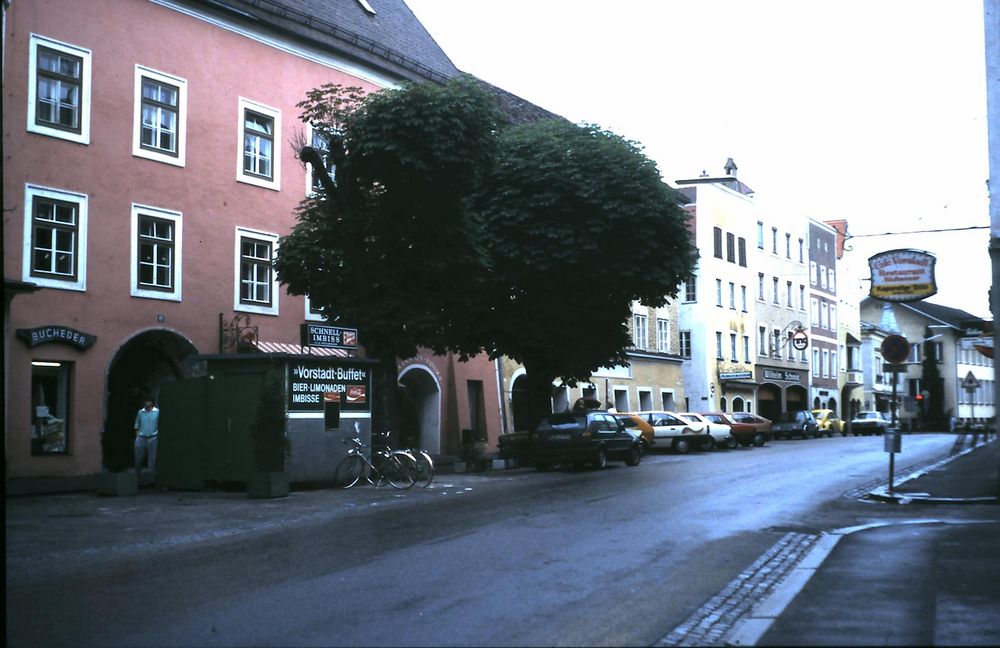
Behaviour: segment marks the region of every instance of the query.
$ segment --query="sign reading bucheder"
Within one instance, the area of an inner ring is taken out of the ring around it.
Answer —
[[[371,411],[371,375],[368,367],[332,366],[327,363],[303,361],[290,365],[288,390],[288,412],[323,412],[325,403],[332,402],[339,403],[340,411]]]
[[[934,295],[937,291],[934,272],[936,258],[932,255],[923,251],[908,249],[896,249],[877,254],[869,258],[871,277],[870,296],[876,299],[893,302],[905,302],[918,301]]]

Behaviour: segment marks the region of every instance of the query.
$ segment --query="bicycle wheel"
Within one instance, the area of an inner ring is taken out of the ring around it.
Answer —
[[[401,489],[406,489],[410,488],[414,485],[417,472],[417,466],[413,457],[405,452],[396,451],[387,456],[381,466],[381,474],[394,488]]]
[[[432,458],[426,451],[421,450],[413,453],[416,463],[417,468],[416,479],[417,484],[425,488],[429,486],[433,479],[434,475],[434,466]]]
[[[364,474],[365,463],[362,457],[355,454],[350,454],[343,459],[338,466],[335,472],[335,483],[338,487],[347,488],[351,488],[361,479]]]

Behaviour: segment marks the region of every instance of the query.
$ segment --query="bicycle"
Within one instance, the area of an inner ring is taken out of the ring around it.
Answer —
[[[363,478],[377,488],[386,481],[396,489],[409,489],[415,484],[418,473],[417,461],[411,453],[403,450],[390,450],[387,445],[383,450],[377,450],[374,446],[363,444],[359,438],[355,437],[350,439],[343,439],[343,443],[350,446],[347,454],[337,467],[334,478],[337,485],[343,488],[351,488]],[[361,451],[366,448],[371,450],[371,460]],[[388,433],[380,436],[387,439]]]
[[[424,488],[428,487],[432,481],[434,476],[434,464],[430,454],[423,450],[410,449],[409,451],[414,457],[416,461],[417,473],[415,477],[416,481]]]

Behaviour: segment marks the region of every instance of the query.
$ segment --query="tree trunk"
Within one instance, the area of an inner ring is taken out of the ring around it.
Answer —
[[[529,430],[533,430],[542,419],[551,414],[552,404],[552,384],[555,376],[552,372],[546,371],[542,368],[535,367],[525,364],[526,372],[527,391],[525,401],[528,411]]]
[[[390,429],[393,433],[390,438],[390,442],[395,446],[399,441],[399,433],[397,426],[399,421],[398,412],[398,367],[396,358],[392,353],[379,354],[379,345],[368,346],[369,357],[373,357],[378,360],[378,364],[373,367],[373,388],[374,392],[372,430],[374,435]]]

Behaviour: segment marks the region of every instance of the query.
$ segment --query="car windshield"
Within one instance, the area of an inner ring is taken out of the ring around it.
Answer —
[[[779,418],[779,422],[795,422],[800,412],[794,411],[788,411],[781,414]]]

